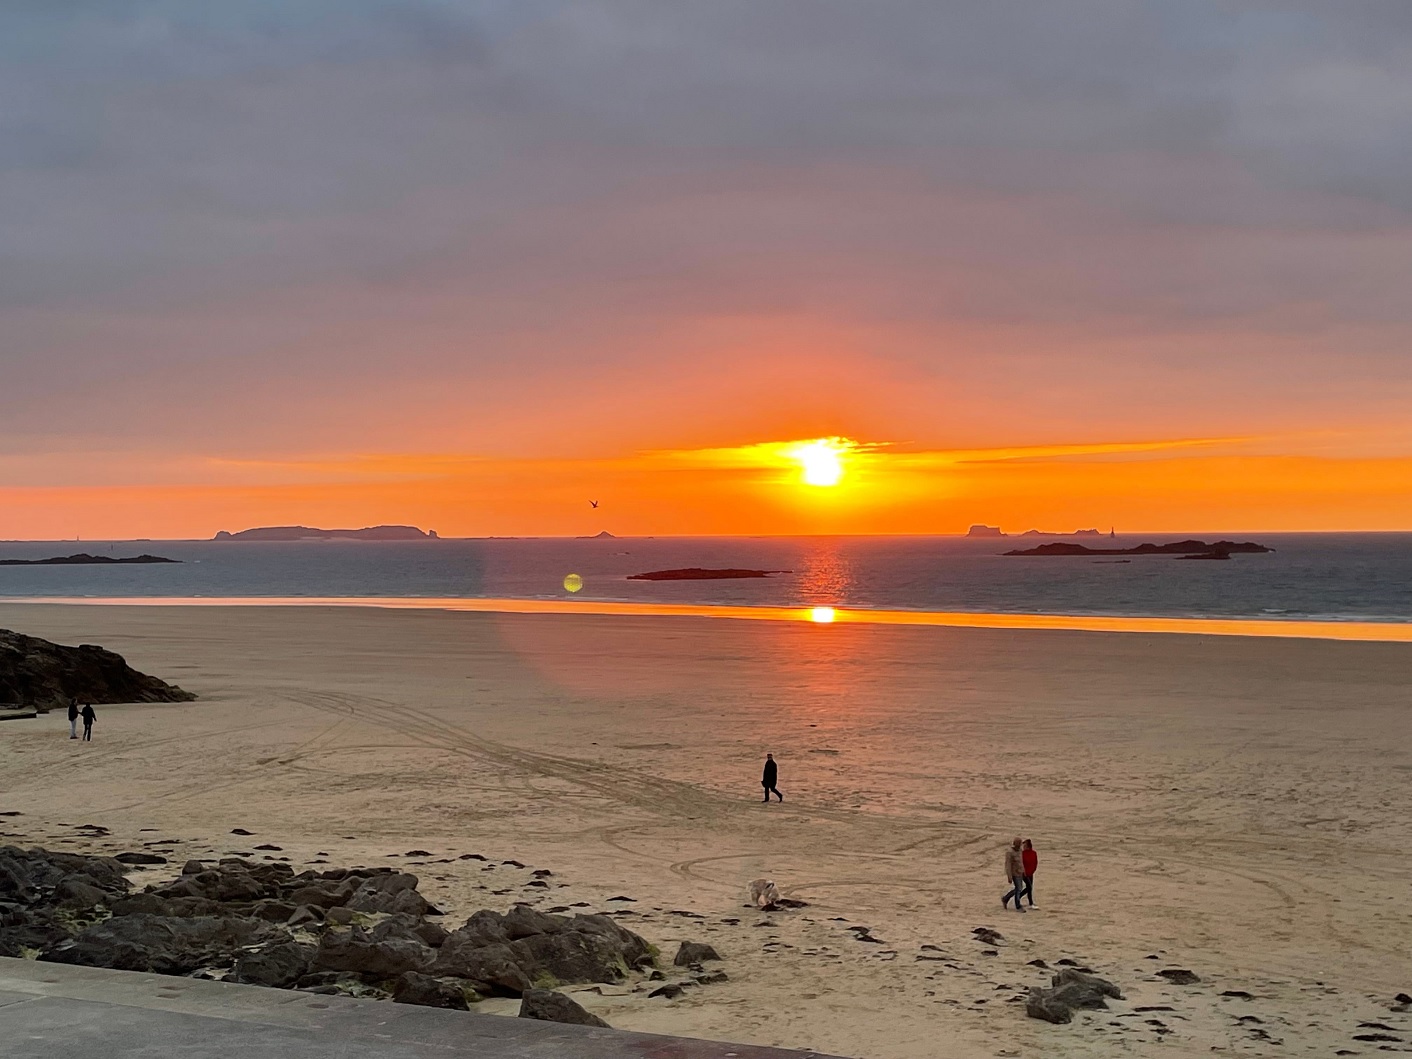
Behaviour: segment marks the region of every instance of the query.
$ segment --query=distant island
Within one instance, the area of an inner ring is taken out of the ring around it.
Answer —
[[[584,535],[576,537],[575,539],[585,540],[608,539],[616,539],[617,536],[605,530],[593,535]]]
[[[381,525],[359,529],[325,529],[297,526],[260,527],[232,533],[225,531],[218,532],[213,539],[217,541],[248,541],[279,542],[340,539],[370,541],[401,541],[439,539],[435,530],[423,531],[417,527],[397,525]]]
[[[109,556],[96,556],[85,552],[72,555],[31,560],[25,559],[0,559],[0,566],[65,565],[109,565],[132,564],[162,564],[178,563],[182,561],[148,554],[143,554],[138,556],[117,558]]]
[[[1228,559],[1233,553],[1269,553],[1275,549],[1252,542],[1219,541],[1212,543],[1192,539],[1164,544],[1144,543],[1131,548],[1109,549],[1096,549],[1080,544],[1057,542],[1040,545],[1033,548],[1012,550],[1002,554],[1008,556],[1078,556],[1111,555],[1173,555],[1187,559]]]
[[[1094,528],[1076,530],[1069,533],[1053,531],[1043,531],[1036,529],[1030,529],[1018,535],[1022,537],[1056,537],[1071,536],[1094,537],[1103,536],[1099,530]],[[969,538],[1001,538],[1011,536],[1002,531],[1000,527],[981,524],[973,524],[965,535]],[[1117,535],[1110,530],[1110,537]]]
[[[701,580],[763,578],[779,573],[789,573],[790,571],[777,570],[682,568],[648,572],[628,576],[628,580],[662,581],[669,580]]]

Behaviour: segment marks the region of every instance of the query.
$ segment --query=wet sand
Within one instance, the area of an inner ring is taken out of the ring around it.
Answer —
[[[1412,1015],[1388,1010],[1393,994],[1412,991],[1405,853],[1412,828],[1412,645],[1245,637],[714,620],[694,617],[465,613],[347,608],[127,607],[0,604],[0,626],[69,643],[98,642],[202,696],[195,704],[100,707],[92,745],[70,741],[60,714],[4,724],[0,777],[3,840],[78,850],[119,849],[170,838],[171,860],[275,844],[298,867],[314,860],[410,866],[454,916],[519,900],[625,911],[621,921],[671,952],[679,939],[709,940],[722,952],[730,981],[688,991],[680,1000],[589,993],[578,999],[617,1026],[876,1057],[1125,1055],[1162,1045],[1164,1055],[1375,1052],[1370,1033],[1412,1040]],[[1128,999],[1059,1027],[1028,1020],[1012,999],[1066,958],[1117,981]],[[1000,909],[1002,848],[1015,833],[1033,837],[1041,858],[1033,914]],[[743,908],[747,881],[765,874],[808,907],[765,915]],[[780,760],[784,805],[760,805],[759,765],[768,749]],[[1173,986],[1157,970],[1192,969],[1201,983]],[[1000,929],[1005,942],[988,948],[971,934],[978,925]],[[78,836],[85,822],[112,829],[109,841]],[[528,886],[535,868],[552,870],[549,889]]]

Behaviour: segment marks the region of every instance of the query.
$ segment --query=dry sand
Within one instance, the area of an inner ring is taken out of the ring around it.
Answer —
[[[98,642],[201,695],[197,704],[101,707],[93,744],[70,741],[60,714],[0,726],[0,810],[0,840],[107,852],[156,842],[174,861],[274,844],[294,863],[387,864],[418,872],[425,892],[458,916],[527,899],[543,909],[587,901],[672,952],[679,939],[707,940],[722,952],[730,981],[689,990],[680,1000],[578,993],[585,1005],[620,1027],[826,1050],[871,1059],[898,1057],[1342,1054],[1411,1047],[1412,1014],[1389,1010],[1394,994],[1412,990],[1407,850],[1412,844],[1412,645],[1154,635],[767,623],[689,618],[469,614],[361,609],[0,606],[0,626],[65,642]],[[1128,999],[1062,1027],[1029,1020],[1013,998],[1064,958],[1094,969],[1122,986]],[[1015,833],[1033,837],[1041,857],[1034,913],[1002,911],[1002,848]],[[747,881],[766,874],[808,907],[765,915],[743,908]],[[760,805],[759,766],[767,749],[780,760],[784,805]],[[971,935],[975,926],[997,927],[1006,940],[990,950]],[[1157,970],[1192,969],[1201,983],[1172,986]],[[86,822],[112,829],[106,842],[74,834]],[[536,868],[552,870],[549,889],[528,886]]]

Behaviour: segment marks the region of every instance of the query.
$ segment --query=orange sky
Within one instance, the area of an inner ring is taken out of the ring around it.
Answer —
[[[1269,6],[1166,0],[1124,8],[1094,0],[1032,4],[1021,22],[1002,5],[567,4],[551,0],[311,0],[297,5],[153,2],[142,5],[0,5],[0,84],[12,112],[0,182],[0,539],[203,537],[258,525],[413,523],[448,535],[956,533],[979,521],[1017,530],[1116,526],[1125,531],[1412,529],[1412,118],[1411,24],[1394,6],[1328,5],[1293,16]],[[838,488],[807,488],[770,447],[827,436],[857,443]]]

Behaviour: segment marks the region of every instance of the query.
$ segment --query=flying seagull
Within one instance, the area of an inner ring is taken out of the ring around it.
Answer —
[[[599,502],[595,500],[589,500],[590,504],[593,509],[597,509],[599,506]]]

